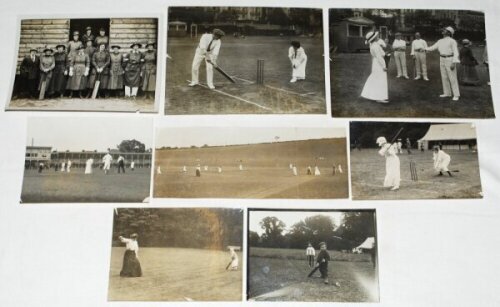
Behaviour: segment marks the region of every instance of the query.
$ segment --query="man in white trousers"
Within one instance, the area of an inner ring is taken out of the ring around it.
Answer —
[[[105,174],[108,174],[109,170],[110,172],[111,163],[113,159],[111,155],[108,150],[108,153],[102,158],[103,164],[104,162],[103,170]]]
[[[222,30],[218,29],[214,29],[212,33],[206,33],[201,36],[200,41],[195,53],[192,64],[192,77],[189,86],[193,87],[199,84],[199,68],[202,62],[205,61],[206,70],[207,76],[207,86],[211,89],[215,89],[213,82],[213,66],[217,64],[217,57],[218,57],[221,45],[221,39],[225,34]]]
[[[392,45],[392,47],[394,51],[394,56],[396,64],[397,70],[397,78],[405,77],[403,78],[408,79],[409,79],[407,72],[406,55],[406,42],[402,37],[401,32],[400,34],[399,32],[395,34],[395,39]]]
[[[425,40],[422,39],[420,34],[421,33],[417,32],[411,46],[411,55],[414,59],[415,63],[416,75],[414,80],[418,80],[422,79],[426,81],[429,81],[427,74],[426,55],[426,50],[428,46]]]
[[[439,97],[443,98],[452,97],[452,101],[459,101],[460,93],[458,84],[456,64],[460,63],[457,42],[452,37],[454,33],[454,29],[451,27],[446,27],[442,32],[443,38],[439,40],[433,45],[425,49],[428,51],[438,50],[440,57],[440,67],[443,91],[443,93]]]

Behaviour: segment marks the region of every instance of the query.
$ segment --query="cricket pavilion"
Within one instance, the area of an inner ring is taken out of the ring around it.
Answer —
[[[446,150],[469,150],[473,151],[477,150],[477,145],[476,130],[474,124],[464,123],[458,124],[432,124],[427,132],[422,138],[418,140],[418,148],[429,149],[437,145]]]

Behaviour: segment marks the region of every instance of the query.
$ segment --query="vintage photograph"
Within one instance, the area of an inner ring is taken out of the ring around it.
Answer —
[[[244,268],[242,253],[243,231],[243,209],[215,208],[121,208],[115,210],[113,228],[108,297],[109,301],[242,301],[242,272]]]
[[[160,198],[299,198],[311,199],[332,198],[349,198],[346,132],[344,128],[291,128],[277,127],[271,128],[249,127],[169,127],[159,127],[156,132],[153,197]]]
[[[158,108],[155,100],[158,59],[157,50],[158,18],[103,18],[97,19],[80,18],[76,19],[21,19],[16,71],[11,100],[7,103],[6,110],[49,111],[109,111],[132,112],[157,112]]]
[[[350,154],[352,195],[353,199],[365,200],[416,199],[438,199],[483,198],[482,192],[475,125],[470,123],[424,123],[380,122],[350,122]]]
[[[321,9],[264,7],[169,7],[168,19],[167,70],[165,115],[187,114],[326,114],[323,29]]]
[[[291,301],[314,302],[379,302],[379,294],[376,221],[375,210],[290,210],[248,209],[248,247],[247,298],[251,301]]]
[[[116,117],[111,118],[67,117],[38,117],[28,119],[24,175],[22,188],[21,203],[90,203],[113,202],[134,203],[149,202],[150,191],[153,131],[153,121],[145,118],[127,119],[124,126],[124,118]]]
[[[452,10],[379,9],[330,9],[329,15],[331,96],[333,117],[392,117],[451,118],[495,118],[491,91],[484,12],[476,11]]]

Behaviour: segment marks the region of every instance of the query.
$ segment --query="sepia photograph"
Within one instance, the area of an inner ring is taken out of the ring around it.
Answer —
[[[153,196],[157,198],[279,198],[292,199],[297,198],[314,199],[337,198],[349,198],[346,130],[342,128],[296,128],[274,127],[270,128],[256,127],[174,127],[159,127],[156,132]]]
[[[457,10],[377,9],[330,9],[329,16],[331,100],[333,117],[399,117],[442,118],[495,118],[490,82],[488,55],[484,13],[479,11]]]
[[[379,292],[376,221],[375,210],[314,210],[248,209],[248,241],[247,299],[251,301],[289,301],[312,302],[379,302]]]
[[[148,202],[150,193],[153,131],[153,120],[142,118],[128,119],[125,126],[123,118],[117,117],[110,118],[66,117],[38,117],[28,119],[25,160],[21,199],[21,203],[98,203],[111,202],[134,203]]]
[[[115,208],[114,217],[109,282],[108,301],[242,301],[242,273],[244,269],[242,254],[243,230],[243,209],[217,208]]]
[[[323,27],[322,9],[266,7],[169,7],[168,16],[167,69],[165,115],[191,114],[326,114]]]
[[[419,199],[438,199],[483,198],[481,183],[476,132],[475,125],[470,123],[424,123],[380,122],[350,122],[350,152],[352,195],[353,199],[362,200]]]
[[[16,70],[11,99],[6,106],[6,110],[47,111],[106,111],[151,113],[159,111],[155,100],[158,59],[157,54],[158,18],[61,18],[56,19],[20,19],[19,39]]]

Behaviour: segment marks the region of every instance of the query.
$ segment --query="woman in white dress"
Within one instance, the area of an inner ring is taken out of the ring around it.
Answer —
[[[292,68],[292,78],[289,82],[294,83],[298,80],[305,80],[306,74],[307,56],[302,46],[301,48],[300,42],[296,41],[292,41],[289,49],[288,56],[291,62]]]
[[[239,265],[239,261],[238,256],[234,250],[234,248],[232,247],[230,247],[230,253],[231,261],[229,265],[229,270],[237,270]]]
[[[320,176],[321,174],[319,169],[317,165],[314,167],[314,176]]]
[[[386,63],[384,59],[385,52],[383,50],[382,46],[378,43],[379,37],[379,32],[369,32],[366,36],[366,42],[370,44],[370,53],[372,57],[372,68],[371,73],[366,81],[361,94],[361,97],[381,103],[388,103],[388,91],[387,70]]]
[[[441,150],[439,146],[435,146],[434,149],[433,155],[434,169],[439,172],[439,176],[443,176],[443,172],[447,172],[450,177],[452,177],[452,175],[448,168],[449,165],[451,161],[451,156],[446,153],[442,150]]]
[[[85,174],[92,174],[92,168],[94,160],[91,158],[90,158],[86,161]]]
[[[397,148],[395,144],[388,143],[385,137],[378,137],[376,142],[381,149],[377,152],[382,156],[386,158],[386,173],[384,181],[384,187],[391,187],[392,192],[399,189],[400,183],[400,161],[397,155]]]

